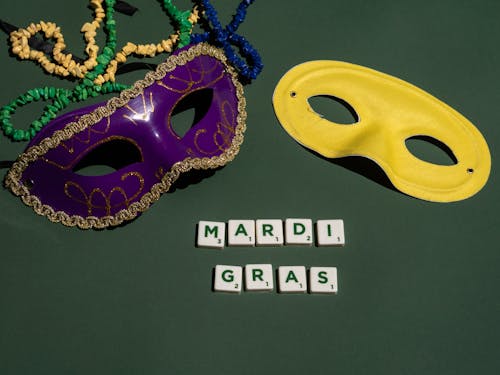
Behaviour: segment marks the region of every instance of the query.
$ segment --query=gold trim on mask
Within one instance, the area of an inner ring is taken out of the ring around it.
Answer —
[[[243,87],[238,80],[236,71],[228,63],[223,51],[206,43],[200,43],[169,58],[157,67],[156,71],[147,73],[143,80],[139,80],[129,89],[122,91],[120,95],[111,99],[103,106],[99,107],[90,113],[82,116],[77,121],[67,124],[64,129],[56,131],[51,136],[32,146],[20,155],[7,174],[4,184],[27,205],[33,208],[36,213],[46,217],[53,222],[58,222],[68,226],[76,226],[82,229],[103,228],[110,226],[115,226],[132,219],[149,208],[151,204],[158,200],[162,193],[166,193],[181,174],[194,169],[214,169],[222,166],[233,160],[237,154],[243,141],[243,135],[246,128],[246,103],[243,93]],[[126,208],[112,215],[102,217],[90,216],[69,215],[62,211],[56,211],[51,207],[41,202],[39,198],[31,194],[29,189],[21,180],[23,173],[30,164],[44,155],[50,150],[79,133],[88,129],[104,118],[110,116],[119,108],[126,106],[130,100],[142,94],[145,89],[163,78],[177,67],[183,65],[202,55],[206,55],[216,58],[224,64],[226,70],[230,75],[236,90],[238,105],[237,124],[231,146],[219,156],[199,158],[188,158],[174,164],[168,172],[164,173],[159,182],[152,186],[151,190],[143,195],[140,200],[132,203]]]

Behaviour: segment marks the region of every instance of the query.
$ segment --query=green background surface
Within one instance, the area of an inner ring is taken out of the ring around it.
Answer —
[[[500,276],[498,175],[500,127],[499,120],[499,1],[428,0],[272,1],[259,0],[249,10],[247,20],[239,30],[260,50],[266,67],[258,80],[246,87],[248,126],[245,141],[236,160],[207,179],[165,195],[136,221],[111,230],[84,231],[52,223],[36,214],[4,188],[0,192],[0,374],[330,374],[496,374],[500,368]],[[430,92],[469,118],[485,136],[491,150],[492,170],[488,184],[477,195],[464,201],[447,204],[425,202],[400,194],[365,176],[376,167],[356,171],[318,157],[304,149],[285,133],[274,116],[271,99],[276,82],[293,65],[315,59],[333,59],[356,63],[402,78]],[[343,248],[294,247],[228,248],[221,251],[195,248],[195,230],[198,220],[226,221],[232,218],[280,218],[345,219],[347,245]],[[244,265],[248,263],[339,267],[339,292],[337,296],[258,294],[225,295],[212,292],[212,269],[217,264]],[[78,28],[93,16],[86,1],[28,1],[0,2],[1,18],[20,27],[41,19],[55,21],[62,27],[69,49],[82,57],[83,43]],[[32,87],[49,85],[71,87],[71,83],[45,74],[32,62],[20,62],[9,56],[6,36],[0,38],[1,104]],[[119,43],[157,41],[172,31],[157,1],[133,0],[141,11],[132,17],[117,15]],[[0,160],[13,160],[26,146],[0,139]],[[215,1],[225,24],[236,7],[237,1]],[[23,126],[38,113],[39,105],[23,109],[16,118]],[[143,71],[122,79],[129,82],[144,76]]]

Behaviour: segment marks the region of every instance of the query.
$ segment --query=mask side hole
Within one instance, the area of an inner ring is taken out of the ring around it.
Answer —
[[[172,129],[179,138],[183,138],[189,130],[204,118],[212,104],[213,98],[213,90],[209,88],[206,88],[197,90],[190,93],[181,99],[172,110],[170,121],[170,125]]]
[[[120,139],[112,139],[96,147],[89,152],[73,167],[72,171],[77,174],[85,176],[100,176],[109,174],[134,163],[142,162],[143,160],[142,155],[137,146],[128,140]]]
[[[424,161],[434,164],[448,166],[455,165],[459,162],[451,149],[444,143],[430,136],[414,136],[405,140],[406,147],[414,156]]]
[[[343,99],[329,95],[319,95],[308,98],[308,102],[311,107],[319,116],[337,124],[346,125],[351,125],[356,124],[359,120],[359,116],[351,105]]]

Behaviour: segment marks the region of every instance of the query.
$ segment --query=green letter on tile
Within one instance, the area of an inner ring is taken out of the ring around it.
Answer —
[[[253,269],[252,272],[252,277],[253,281],[260,280],[260,281],[264,281],[263,278],[263,270],[261,269]]]
[[[273,232],[273,226],[270,224],[263,224],[262,227],[264,236],[268,235],[273,236],[272,230]]]
[[[216,237],[214,238],[218,238],[218,227],[216,226],[212,228],[211,228],[207,225],[206,227],[205,225],[205,230],[204,234],[206,238],[207,237],[211,234],[212,234]]]
[[[289,281],[293,281],[298,283],[298,280],[294,272],[290,270],[288,274],[285,282],[288,283]]]
[[[304,233],[306,228],[305,227],[303,224],[299,223],[294,223],[293,226],[294,233],[295,235],[299,235]]]
[[[244,236],[248,236],[247,232],[243,224],[239,224],[235,233],[235,237],[236,236],[240,234],[243,234]]]
[[[234,275],[232,270],[224,270],[222,273],[222,279],[226,282],[230,282],[234,281]]]
[[[322,284],[326,284],[328,281],[327,274],[328,273],[324,271],[320,271],[318,274],[318,282]]]

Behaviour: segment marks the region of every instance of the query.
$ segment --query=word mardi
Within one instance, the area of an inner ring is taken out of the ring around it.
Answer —
[[[278,277],[279,293],[308,293],[337,294],[338,290],[337,267],[311,267],[307,273],[305,266],[280,266],[278,269]],[[273,291],[274,287],[273,268],[271,264],[249,264],[244,267],[245,279],[245,291]],[[239,266],[223,265],[217,265],[215,268],[213,290],[217,292],[237,293],[241,293],[243,280],[243,267]],[[309,278],[306,276],[309,272]]]
[[[283,229],[283,221],[279,219],[233,220],[229,220],[227,224],[227,242],[229,246],[274,246],[293,245],[307,245],[309,246],[313,244],[313,224],[311,219],[297,219],[287,218]],[[197,228],[197,247],[220,248],[224,248],[226,241],[226,224],[223,222],[207,221],[199,221]],[[345,246],[344,224],[342,220],[338,219],[336,220],[316,220],[316,240],[317,246]]]

